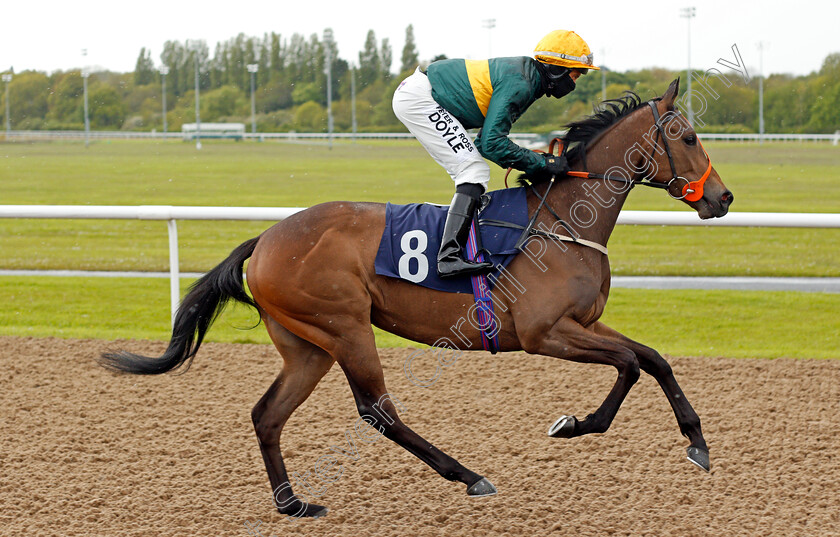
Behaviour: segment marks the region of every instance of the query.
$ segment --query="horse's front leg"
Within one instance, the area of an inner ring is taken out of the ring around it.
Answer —
[[[630,349],[635,353],[642,370],[654,377],[665,394],[673,410],[682,434],[690,440],[690,445],[687,449],[688,460],[706,471],[710,470],[709,452],[701,430],[700,419],[686,398],[676,380],[669,364],[656,350],[634,341],[600,322],[594,324],[594,332],[609,338]]]
[[[555,357],[581,363],[595,363],[614,366],[618,372],[618,377],[612,389],[604,401],[596,411],[580,421],[573,416],[562,416],[549,428],[548,435],[555,437],[569,438],[592,433],[604,433],[608,429],[627,394],[640,375],[640,367],[634,352],[614,339],[603,336],[585,328],[571,318],[563,317],[547,331],[536,329],[520,335],[524,350],[531,353]]]

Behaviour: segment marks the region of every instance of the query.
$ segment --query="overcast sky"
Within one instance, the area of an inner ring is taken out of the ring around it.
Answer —
[[[393,71],[398,70],[406,27],[413,23],[416,43],[422,61],[443,53],[450,57],[483,58],[491,56],[529,55],[540,38],[553,29],[573,29],[591,45],[597,62],[619,71],[656,66],[684,70],[688,60],[687,19],[680,17],[681,7],[696,6],[696,16],[691,21],[691,66],[699,70],[714,67],[719,58],[735,62],[732,46],[736,45],[752,77],[759,67],[758,42],[765,42],[763,61],[765,74],[785,72],[799,75],[818,70],[827,53],[840,52],[840,1],[817,1],[742,3],[729,0],[687,0],[683,2],[640,0],[590,0],[470,1],[316,1],[258,0],[184,2],[179,0],[134,2],[94,0],[32,2],[11,0],[4,3],[0,35],[0,72],[13,66],[16,71],[34,69],[49,72],[96,65],[118,72],[132,72],[141,47],[151,48],[153,60],[157,63],[165,40],[205,39],[213,52],[216,43],[242,33],[256,37],[272,31],[288,37],[295,33],[322,35],[324,28],[332,27],[342,59],[357,61],[368,30],[373,28],[378,39],[389,38],[394,52]],[[495,28],[489,31],[482,26],[485,19],[495,19]],[[82,58],[82,49],[88,49],[87,59]]]

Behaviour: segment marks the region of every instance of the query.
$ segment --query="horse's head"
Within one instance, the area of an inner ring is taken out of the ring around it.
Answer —
[[[675,79],[670,85],[666,92],[659,100],[650,102],[656,124],[649,134],[649,139],[656,142],[652,153],[655,172],[649,181],[669,184],[669,193],[676,198],[681,200],[697,211],[701,219],[725,216],[734,198],[733,194],[726,188],[701,144],[695,131],[686,119],[677,111],[675,102],[679,89],[679,79]]]

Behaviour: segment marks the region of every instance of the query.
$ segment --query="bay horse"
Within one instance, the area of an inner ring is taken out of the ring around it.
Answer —
[[[483,496],[497,493],[490,481],[439,450],[402,422],[394,400],[388,395],[371,325],[411,340],[433,346],[454,348],[451,328],[458,326],[459,350],[481,350],[481,333],[475,323],[466,323],[470,302],[461,294],[436,291],[375,273],[374,260],[385,223],[385,205],[376,203],[332,202],[311,207],[282,221],[234,249],[228,258],[194,283],[177,312],[169,345],[161,357],[146,357],[122,351],[103,353],[99,363],[114,370],[139,374],[160,374],[191,363],[209,327],[230,299],[255,306],[284,362],[282,371],[252,410],[252,419],[273,492],[275,506],[282,514],[316,517],[326,514],[326,507],[305,502],[293,493],[279,445],[280,432],[295,409],[302,404],[336,361],[347,377],[360,415],[367,423],[423,461],[448,480],[466,484],[468,495]],[[690,440],[687,459],[708,472],[709,456],[698,417],[681,390],[667,361],[655,350],[633,340],[599,322],[610,291],[610,265],[604,249],[628,193],[634,185],[660,186],[693,208],[703,219],[725,215],[733,198],[720,179],[691,127],[674,107],[680,83],[676,79],[662,97],[644,103],[635,93],[605,103],[595,115],[571,124],[565,140],[573,173],[563,178],[529,178],[527,201],[535,235],[522,248],[530,255],[518,255],[500,275],[497,288],[528,290],[515,297],[506,292],[493,293],[500,351],[525,351],[577,362],[611,365],[618,370],[617,380],[601,406],[583,420],[564,415],[549,428],[549,436],[567,438],[606,431],[641,370],[654,377],[670,403],[682,434]],[[558,231],[573,235],[572,242],[556,242]],[[245,291],[242,272],[248,258],[247,283],[253,299]]]

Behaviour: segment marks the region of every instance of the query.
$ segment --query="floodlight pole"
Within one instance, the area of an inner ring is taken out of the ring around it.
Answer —
[[[325,58],[325,71],[327,78],[327,109],[328,129],[329,149],[332,150],[333,138],[333,127],[332,104],[332,93],[331,70],[332,57],[331,48],[333,37],[333,31],[329,28],[324,30]]]
[[[606,68],[604,65],[603,58],[605,55],[604,49],[601,49],[600,52],[601,56],[601,60],[599,62],[601,65],[601,81],[602,97],[602,101],[606,101],[607,97],[606,86]]]
[[[83,89],[84,117],[85,139],[85,147],[89,148],[89,119],[88,96],[88,82],[89,72],[86,66],[82,68],[81,75],[83,79]],[[82,55],[84,59],[83,61],[86,63],[87,49],[82,49]]]
[[[356,70],[354,64],[351,68],[351,107],[352,129],[352,139],[355,144],[356,138],[357,127],[356,110],[356,97],[355,76]]]
[[[248,64],[247,68],[250,75],[251,99],[251,106],[252,128],[252,134],[256,133],[255,105],[255,75],[258,70],[258,64]]]
[[[90,74],[85,67],[82,72],[81,75],[83,79],[84,107],[84,117],[85,139],[85,148],[89,147],[90,124],[89,119],[88,94],[88,79]]]
[[[758,45],[760,62],[759,77],[759,143],[763,145],[765,131],[763,107],[763,53],[764,43],[759,41]]]
[[[681,9],[681,17],[687,19],[687,25],[688,29],[687,33],[688,39],[688,54],[687,77],[687,87],[686,98],[689,124],[693,126],[694,122],[694,116],[692,104],[692,93],[691,84],[692,80],[691,71],[691,51],[690,28],[691,19],[696,16],[696,7],[687,7]]]
[[[491,18],[489,19],[484,19],[482,22],[482,27],[488,30],[488,58],[492,57],[492,31],[496,26],[496,18]]]
[[[5,84],[5,125],[6,135],[7,141],[10,134],[10,112],[9,93],[9,89],[10,83],[13,77],[12,73],[2,74],[2,80]]]
[[[200,131],[200,96],[199,73],[198,50],[198,45],[196,44],[194,51],[195,75],[195,105],[196,127],[196,149],[201,150]]]
[[[159,70],[161,76],[162,92],[162,99],[163,121],[163,132],[165,136],[167,132],[167,117],[166,94],[166,76],[169,72],[168,66],[162,65]]]

